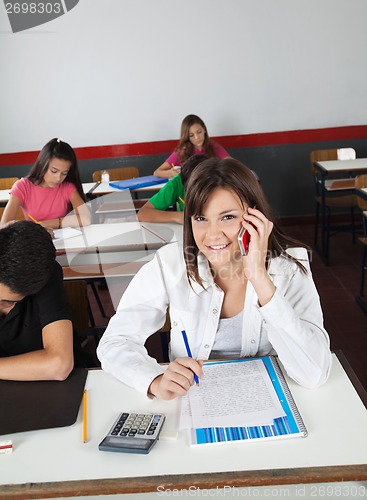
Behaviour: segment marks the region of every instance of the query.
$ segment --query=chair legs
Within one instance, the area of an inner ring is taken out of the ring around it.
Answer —
[[[321,247],[323,251],[323,256],[327,264],[329,260],[329,240],[333,233],[331,232],[333,228],[331,222],[331,211],[330,207],[325,207],[325,224],[322,230],[322,236],[323,240],[321,244]],[[315,247],[317,247],[319,226],[323,226],[324,220],[320,221],[320,205],[319,203],[316,204],[315,219],[314,242]],[[355,220],[355,211],[353,207],[351,207],[350,210],[351,221],[350,228],[352,235],[353,245],[356,241],[357,226]],[[337,233],[337,226],[336,231]]]

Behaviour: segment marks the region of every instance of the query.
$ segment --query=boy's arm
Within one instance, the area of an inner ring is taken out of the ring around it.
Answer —
[[[173,222],[183,224],[183,212],[171,211],[159,210],[154,207],[152,203],[148,201],[143,206],[139,211],[137,215],[138,221],[153,222]]]
[[[0,358],[0,379],[9,380],[65,380],[73,368],[74,363],[73,354],[73,333],[71,320],[65,320],[51,322],[42,329],[43,349],[9,357]]]

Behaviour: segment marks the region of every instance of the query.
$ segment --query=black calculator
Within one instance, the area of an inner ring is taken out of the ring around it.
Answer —
[[[135,453],[145,454],[149,453],[151,449],[157,441],[165,419],[164,414],[144,413],[140,413],[121,413],[102,442],[99,445],[99,451],[105,451]]]

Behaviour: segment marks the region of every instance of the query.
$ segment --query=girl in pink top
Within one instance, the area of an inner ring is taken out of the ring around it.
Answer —
[[[181,169],[173,167],[180,167],[187,159],[193,155],[203,154],[210,158],[211,157],[225,158],[229,156],[228,152],[216,142],[209,137],[205,124],[200,117],[191,114],[185,117],[181,126],[181,134],[180,143],[173,153],[169,156],[165,162],[154,171],[154,175],[167,178],[171,178],[178,174]]]
[[[41,151],[28,176],[17,181],[12,188],[9,201],[6,206],[2,217],[0,227],[8,222],[16,219],[20,207],[23,211],[25,219],[36,221],[48,229],[60,228],[62,226],[76,226],[90,224],[90,214],[85,202],[85,196],[83,192],[75,153],[69,144],[55,138],[48,142]],[[72,210],[76,211],[78,215],[66,215]]]

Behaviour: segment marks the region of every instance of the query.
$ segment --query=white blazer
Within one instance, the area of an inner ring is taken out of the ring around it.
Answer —
[[[187,355],[181,332],[185,329],[193,357],[204,360],[208,359],[215,339],[224,293],[214,282],[207,260],[201,253],[198,257],[199,273],[203,281],[205,289],[195,282],[189,283],[182,249],[180,243],[172,243],[158,250],[153,260],[145,265],[133,279],[122,297],[116,313],[111,319],[96,351],[103,369],[146,395],[151,381],[165,370],[154,359],[149,357],[144,345],[147,338],[161,328],[165,321],[167,307],[171,321],[170,360]],[[296,264],[284,257],[278,257],[271,260],[268,272],[276,287],[276,293],[265,306],[258,306],[257,296],[250,282],[247,286],[243,317],[241,357],[249,357],[277,354],[288,375],[301,385],[310,388],[318,387],[327,380],[331,365],[331,358],[329,337],[323,326],[323,318],[318,294],[313,281],[306,248],[291,248],[288,253],[302,262],[309,272],[305,275]]]

